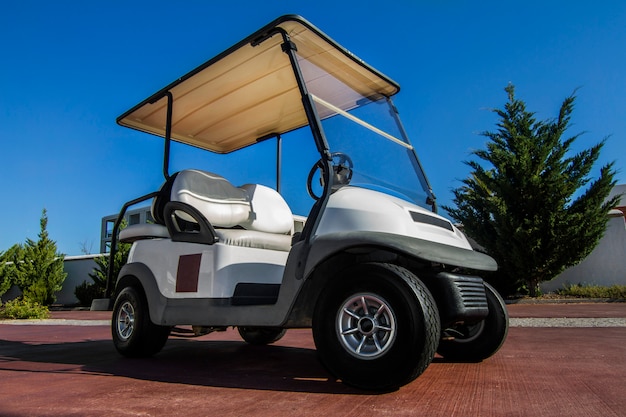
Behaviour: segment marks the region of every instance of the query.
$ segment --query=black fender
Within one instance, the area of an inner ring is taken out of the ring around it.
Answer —
[[[435,263],[482,271],[497,271],[497,262],[489,256],[472,250],[459,248],[421,239],[381,232],[340,232],[322,235],[313,239],[308,248],[302,247],[299,256],[290,256],[285,275],[295,274],[305,281],[297,294],[297,298],[289,312],[287,325],[291,327],[307,327],[311,325],[313,311],[318,298],[329,279],[337,275],[343,269],[357,262],[364,261],[395,262],[397,256],[402,257],[426,264]],[[420,278],[429,282],[437,278],[431,271],[424,276],[420,274]],[[366,254],[376,254],[374,258]],[[296,267],[303,262],[304,267]]]
[[[498,267],[496,261],[488,255],[468,249],[464,249],[422,239],[406,236],[381,232],[370,232],[357,231],[353,232],[338,232],[315,237],[311,243],[311,248],[307,258],[305,270],[305,276],[309,275],[321,262],[337,253],[347,251],[354,248],[372,247],[396,253],[415,260],[465,268],[480,271],[496,271]]]
[[[116,285],[116,294],[115,299],[120,290],[128,285],[140,285],[146,297],[151,321],[156,324],[160,324],[164,315],[165,308],[167,304],[167,300],[159,291],[154,275],[147,265],[138,262],[126,264],[121,268]]]
[[[381,252],[400,255],[407,258],[430,263],[437,263],[482,271],[494,271],[498,268],[494,259],[484,254],[420,239],[380,232],[359,232],[334,233],[316,237],[308,244],[301,242],[293,246],[288,260],[278,301],[272,311],[276,322],[283,322],[284,327],[310,327],[313,310],[318,297],[329,278],[354,261],[354,257],[346,254],[356,253]],[[116,287],[118,291],[126,285],[140,285],[147,299],[151,321],[156,324],[164,324],[168,299],[160,293],[154,275],[147,265],[135,262],[123,266],[120,272]],[[207,300],[193,300],[193,305]]]

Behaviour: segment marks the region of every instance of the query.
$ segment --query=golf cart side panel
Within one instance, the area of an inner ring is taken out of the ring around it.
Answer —
[[[211,246],[183,244],[164,239],[136,242],[133,252],[133,260],[124,266],[119,275],[118,288],[124,287],[131,280],[137,280],[146,295],[151,319],[155,324],[166,325],[231,326],[239,325],[254,326],[279,326],[284,323],[304,280],[295,279],[295,268],[301,255],[302,243],[296,244],[289,254],[291,262],[286,261],[287,253],[263,250],[252,254],[250,248],[240,248],[217,244]],[[176,291],[181,257],[189,256],[197,248],[202,249],[199,273],[196,283],[198,292]],[[154,252],[155,245],[171,249],[158,252],[168,254],[162,258],[170,259],[171,266],[155,267],[154,258],[148,255]],[[176,247],[189,248],[179,254],[172,254]],[[248,254],[248,263],[241,256],[244,252]],[[289,270],[283,276],[284,262]],[[211,251],[214,247],[218,250],[218,256]],[[262,263],[256,255],[263,257]],[[269,261],[272,257],[276,258],[275,262]],[[211,268],[211,261],[216,265]]]
[[[262,305],[233,305],[233,300],[228,298],[220,299],[197,298],[193,299],[167,299],[158,294],[156,301],[160,300],[166,303],[163,314],[156,323],[167,325],[175,325],[186,324],[204,326],[260,326],[303,327],[302,322],[294,323],[287,323],[288,314],[296,307],[295,302],[306,280],[296,278],[296,270],[305,245],[301,242],[296,244],[290,253],[286,268],[285,276],[281,285],[277,300],[274,304]],[[310,327],[310,318],[308,322]]]
[[[129,284],[140,285],[146,297],[151,321],[156,324],[168,326],[189,325],[222,327],[227,326],[280,326],[285,322],[288,311],[303,280],[294,279],[284,283],[280,288],[280,294],[276,304],[257,305],[233,305],[233,298],[168,298],[162,295],[157,286],[149,267],[141,263],[133,263],[125,265],[120,273],[120,279],[117,284],[122,288]]]
[[[234,296],[237,283],[242,282],[253,284],[281,284],[288,252],[235,246],[218,243],[211,245],[206,245],[183,242],[173,242],[168,239],[153,239],[136,243],[129,261],[143,263],[149,265],[160,292],[163,296],[171,299],[182,298],[230,298]],[[155,257],[154,253],[161,253],[163,256]]]

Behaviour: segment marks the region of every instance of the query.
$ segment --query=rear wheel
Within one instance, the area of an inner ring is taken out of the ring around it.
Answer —
[[[487,318],[477,323],[461,324],[443,330],[445,338],[440,342],[437,352],[447,360],[477,362],[484,360],[497,352],[504,342],[508,333],[508,314],[504,301],[493,287],[485,282],[485,287],[489,312]]]
[[[248,343],[254,345],[264,345],[273,343],[281,339],[286,332],[286,329],[275,327],[243,327],[238,327],[238,331],[243,340]]]
[[[132,286],[128,286],[122,289],[117,298],[114,306],[112,320],[112,335],[114,344],[119,353],[128,357],[149,357],[160,351],[165,344],[170,332],[170,328],[153,324],[150,319],[147,302],[143,293]]]
[[[440,325],[438,312],[431,294],[416,276],[404,268],[389,264],[372,263],[354,266],[334,277],[320,296],[313,316],[313,334],[318,353],[322,362],[332,374],[347,384],[365,389],[382,391],[394,389],[411,381],[421,374],[432,361],[439,338]]]

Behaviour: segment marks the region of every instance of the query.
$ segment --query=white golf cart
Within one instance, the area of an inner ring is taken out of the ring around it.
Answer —
[[[114,296],[112,331],[115,348],[126,357],[142,357],[158,353],[170,335],[201,335],[235,326],[245,341],[257,345],[275,342],[290,328],[311,328],[321,361],[333,375],[350,385],[370,390],[390,390],[412,381],[428,367],[436,352],[451,360],[479,361],[493,355],[501,346],[508,331],[508,317],[502,298],[478,276],[467,274],[498,269],[494,259],[473,250],[464,235],[446,219],[436,214],[435,199],[416,154],[403,129],[391,99],[400,86],[353,55],[300,16],[283,16],[138,104],[118,118],[119,124],[165,138],[164,183],[161,189],[124,204],[112,235],[116,237],[126,208],[152,198],[153,224],[132,225],[119,232],[119,241],[132,243],[129,258],[116,280],[110,272],[107,296]],[[306,218],[297,218],[279,192],[252,179],[237,187],[211,169],[188,169],[169,174],[170,142],[174,141],[223,155],[270,139],[277,141],[277,190],[281,184],[281,143],[292,139],[314,144],[316,162],[299,186],[310,193],[312,207]]]

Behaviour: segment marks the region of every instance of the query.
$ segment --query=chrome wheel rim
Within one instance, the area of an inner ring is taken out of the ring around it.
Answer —
[[[383,298],[371,293],[356,294],[345,300],[337,314],[336,327],[339,338],[344,349],[353,356],[359,359],[375,359],[387,353],[393,345],[397,331],[395,315],[390,305]]]
[[[125,301],[119,309],[117,316],[117,327],[116,327],[118,336],[124,341],[128,340],[132,335],[134,330],[135,324],[135,311],[133,305],[129,301]]]

